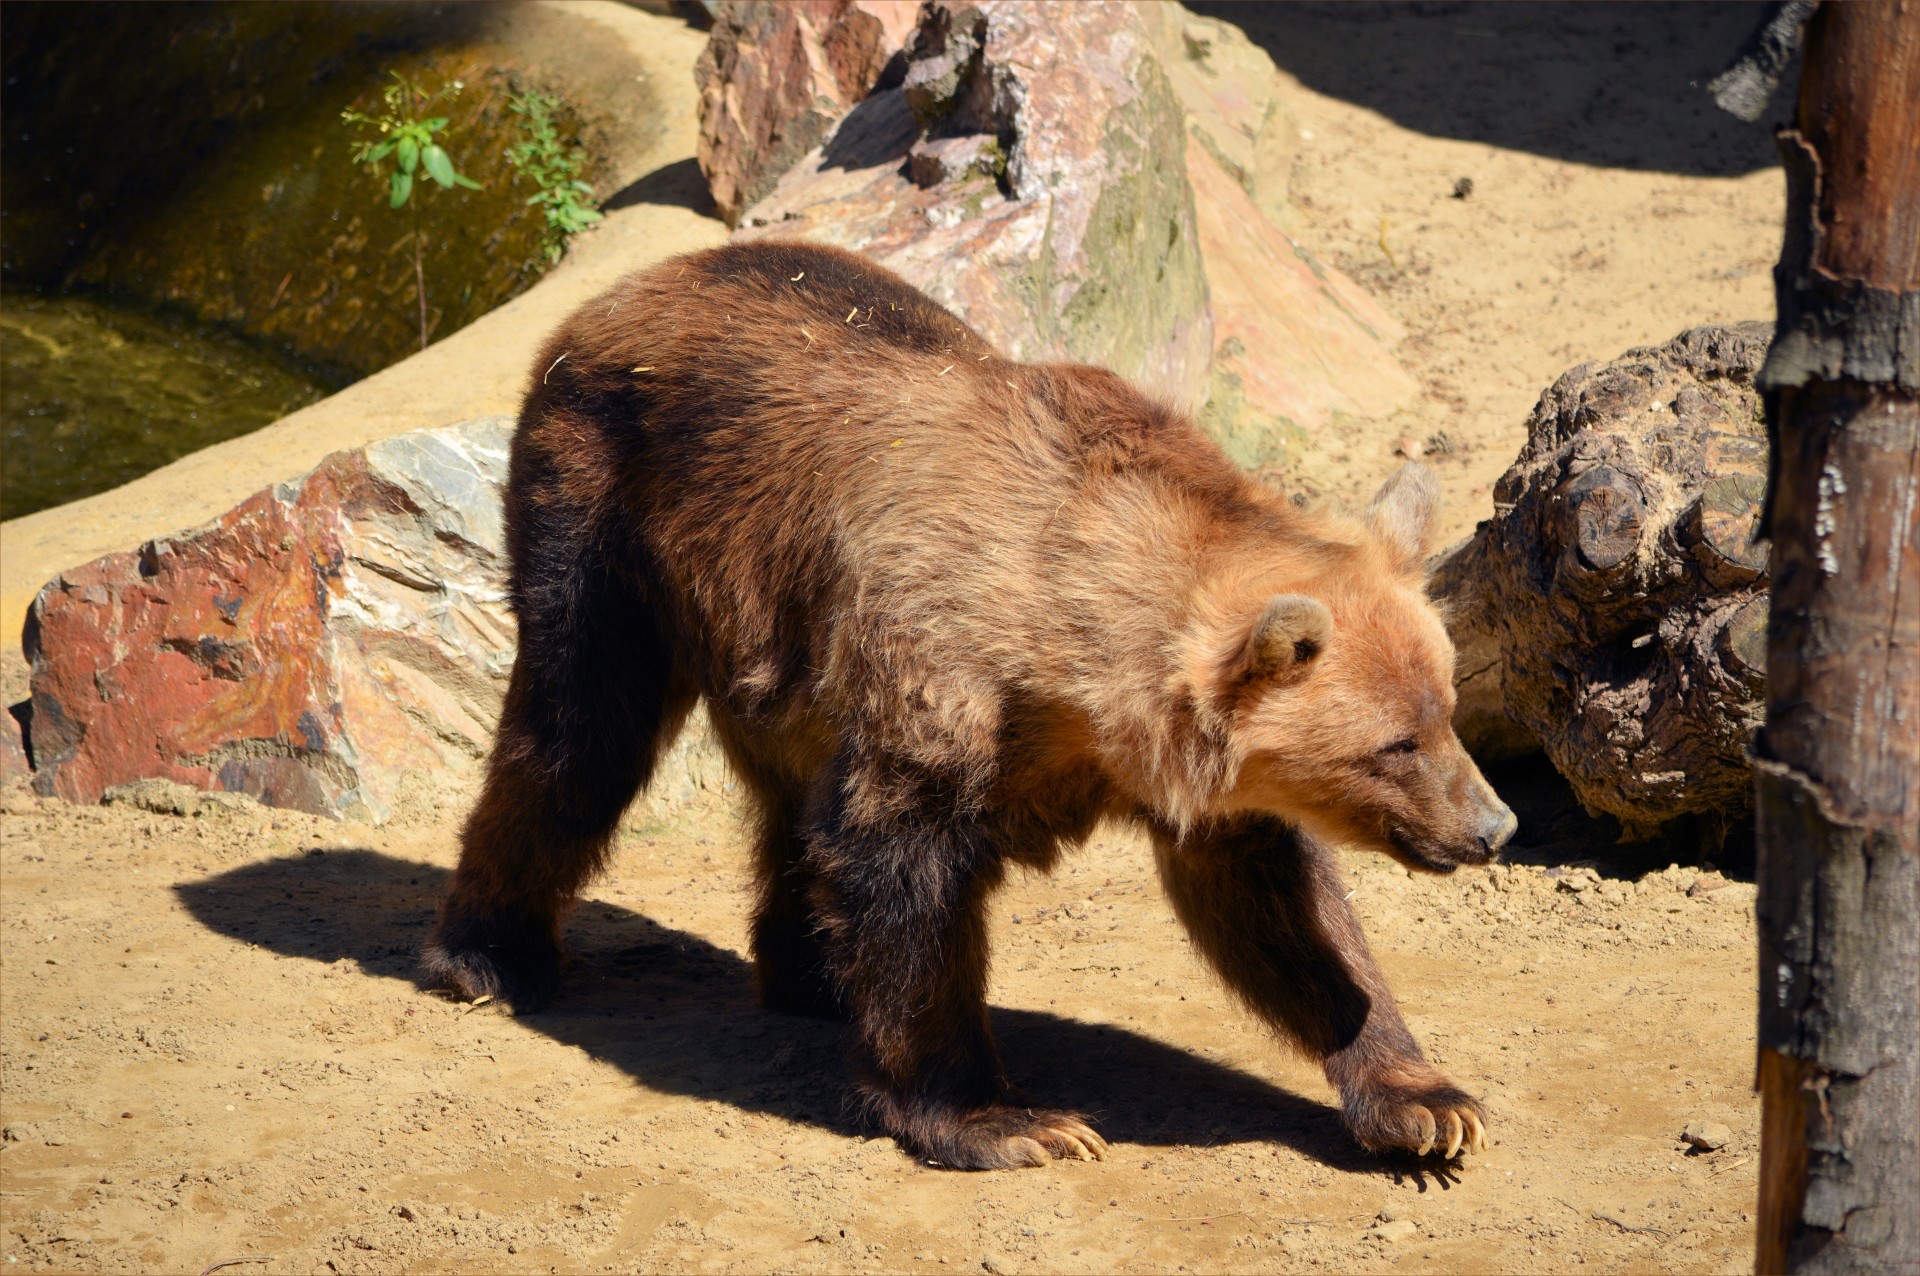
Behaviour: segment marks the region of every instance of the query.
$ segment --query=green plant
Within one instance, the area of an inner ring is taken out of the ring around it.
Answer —
[[[545,216],[545,243],[550,260],[559,261],[569,237],[603,218],[591,203],[592,185],[578,179],[587,157],[583,149],[562,140],[556,119],[563,105],[557,98],[535,91],[509,97],[508,106],[518,117],[527,139],[509,149],[506,159],[538,188],[524,203],[543,208]]]
[[[427,296],[424,266],[424,233],[421,228],[419,202],[412,200],[416,174],[421,172],[444,189],[481,189],[481,185],[457,171],[449,154],[435,136],[447,134],[450,120],[444,116],[422,118],[420,113],[435,102],[456,96],[464,86],[456,79],[430,94],[397,72],[389,72],[393,82],[382,89],[384,108],[376,116],[350,109],[342,112],[342,122],[350,126],[377,129],[377,136],[362,139],[354,145],[353,162],[365,165],[377,173],[389,157],[396,163],[388,181],[390,209],[410,208],[412,219],[412,242],[418,300],[420,348],[428,345]]]

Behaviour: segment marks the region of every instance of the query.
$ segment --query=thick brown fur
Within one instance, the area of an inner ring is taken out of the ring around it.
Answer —
[[[760,898],[751,938],[767,1005],[851,1019],[872,1111],[910,1151],[948,1166],[985,1168],[1105,1152],[1083,1119],[1013,1099],[988,1028],[986,902],[1009,862],[1045,868],[1107,817],[1148,826],[1170,897],[1200,949],[1255,1014],[1323,1061],[1362,1144],[1453,1152],[1480,1139],[1480,1107],[1424,1062],[1367,950],[1322,838],[1357,840],[1435,870],[1488,858],[1513,825],[1450,731],[1452,651],[1419,576],[1434,495],[1430,475],[1403,471],[1360,517],[1301,510],[1246,478],[1184,417],[1096,367],[1014,364],[905,282],[853,254],[778,240],[683,256],[633,276],[571,317],[538,358],[515,440],[505,507],[520,646],[486,782],[427,964],[438,977],[532,1010],[555,991],[563,910],[602,863],[617,821],[699,698],[757,807]]]

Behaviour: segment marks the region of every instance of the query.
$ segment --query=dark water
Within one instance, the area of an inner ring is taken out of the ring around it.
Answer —
[[[327,394],[330,388],[285,360],[263,352],[219,328],[123,309],[94,299],[10,291],[0,294],[0,517],[9,519],[117,486],[189,452],[261,427]]]

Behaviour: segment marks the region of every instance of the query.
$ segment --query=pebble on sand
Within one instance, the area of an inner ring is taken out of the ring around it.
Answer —
[[[1692,1121],[1685,1126],[1681,1136],[1683,1140],[1701,1151],[1716,1151],[1726,1146],[1732,1140],[1732,1133],[1729,1127],[1723,1123],[1708,1121]]]
[[[1402,1242],[1411,1239],[1418,1234],[1418,1226],[1409,1219],[1399,1218],[1380,1222],[1365,1233],[1366,1237],[1373,1238],[1392,1243]]]

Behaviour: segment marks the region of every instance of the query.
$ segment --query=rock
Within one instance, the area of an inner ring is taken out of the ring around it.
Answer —
[[[1668,822],[1691,817],[1722,830],[1751,809],[1751,773],[1745,749],[1762,716],[1767,586],[1767,549],[1753,540],[1765,486],[1766,440],[1753,379],[1766,353],[1770,325],[1693,328],[1663,346],[1633,350],[1609,364],[1577,366],[1546,391],[1530,418],[1528,443],[1494,490],[1495,514],[1437,564],[1432,590],[1450,612],[1459,653],[1456,727],[1482,758],[1541,746],[1587,808],[1618,817],[1629,836],[1645,836]]]
[[[1287,225],[1288,186],[1298,149],[1298,133],[1282,95],[1284,84],[1270,56],[1233,24],[1197,15],[1174,3],[1137,6],[1186,115],[1188,132],[1275,226]]]
[[[433,91],[453,80],[468,87],[430,112],[452,118],[446,142],[456,165],[485,189],[414,195],[424,201],[426,307],[436,343],[521,294],[546,271],[545,217],[523,205],[532,190],[505,158],[526,136],[507,94],[537,89],[563,100],[559,136],[591,138],[585,179],[605,198],[682,151],[662,147],[663,117],[689,94],[661,83],[667,68],[684,77],[684,61],[658,51],[690,40],[682,25],[613,5],[494,5],[458,11],[401,5],[321,6],[268,4],[239,9],[152,10],[142,5],[95,12],[87,24],[8,19],[9,58],[21,58],[30,92],[10,89],[6,277],[48,287],[76,283],[246,334],[260,345],[354,377],[368,376],[419,350],[419,306],[410,247],[394,248],[410,227],[411,211],[387,208],[388,164],[378,176],[353,164],[342,108],[376,111],[391,69]],[[101,124],[129,118],[170,141],[163,151]],[[18,234],[29,229],[50,257],[23,271]]]
[[[107,797],[186,813],[180,787],[247,794],[269,805],[378,822],[405,804],[463,800],[478,778],[514,654],[515,629],[503,593],[504,548],[500,501],[511,421],[497,417],[399,436],[327,458],[304,478],[263,491],[209,525],[74,569],[40,591],[25,634],[32,676],[37,791],[87,803]],[[722,768],[702,715],[662,764],[663,810],[721,784]]]
[[[1557,889],[1577,894],[1586,892],[1599,884],[1599,877],[1595,870],[1582,866],[1555,866],[1546,870],[1544,876],[1555,880]]]
[[[24,734],[21,723],[10,711],[0,722],[0,786],[28,776],[31,769],[25,747]]]
[[[1231,24],[1192,15],[1177,4],[1138,7],[1186,116],[1189,170],[1214,321],[1215,345],[1203,423],[1241,465],[1256,469],[1289,461],[1309,435],[1337,415],[1381,419],[1415,402],[1419,388],[1389,352],[1405,331],[1351,280],[1315,259],[1286,235],[1288,181],[1298,146],[1297,132],[1282,97],[1284,83],[1268,54]]]
[[[498,488],[504,470],[509,422],[505,417],[401,436],[328,458],[302,479],[262,491],[208,526],[71,570],[40,593],[28,620],[39,791],[79,801],[96,801],[112,786],[148,778],[251,794],[271,805],[371,819],[383,819],[408,787],[428,786],[484,757],[498,681],[511,664],[513,627],[498,583],[501,535]]]
[[[1391,355],[1389,345],[1403,335],[1402,327],[1349,280],[1311,259],[1265,216],[1209,151],[1190,135],[1187,156],[1216,338],[1205,407],[1199,420],[1235,462],[1253,470],[1294,460],[1313,432],[1337,416],[1381,419],[1414,402],[1419,387]]]
[[[994,1276],[1010,1276],[1017,1271],[1017,1266],[1008,1256],[994,1252],[987,1252],[981,1259],[981,1268]]]
[[[104,790],[101,800],[107,804],[125,804],[153,813],[185,817],[197,814],[201,805],[201,794],[198,790],[171,780],[147,778],[114,785]]]
[[[1185,160],[1184,115],[1133,7],[1119,5],[958,3],[942,0],[928,6],[909,51],[903,87],[872,93],[741,219],[744,236],[798,235],[858,250],[897,271],[965,319],[1006,354],[1021,359],[1071,358],[1105,364],[1190,407],[1205,400],[1212,345],[1211,317]],[[944,178],[929,189],[916,185],[907,172]],[[969,164],[948,162],[962,153],[977,157]],[[1005,166],[988,163],[997,147]]]
[[[1398,1243],[1412,1239],[1420,1233],[1417,1225],[1409,1219],[1400,1218],[1382,1220],[1365,1233],[1365,1237],[1379,1240],[1390,1243]]]
[[[1683,1141],[1702,1151],[1716,1151],[1727,1146],[1732,1141],[1732,1133],[1729,1127],[1723,1123],[1711,1121],[1691,1121],[1684,1128],[1681,1137]]]
[[[965,4],[930,4],[909,45],[901,85],[868,95],[741,218],[741,235],[803,235],[865,252],[923,288],[1014,358],[1083,360],[1109,366],[1190,409],[1240,463],[1253,467],[1284,461],[1309,432],[1337,414],[1378,418],[1408,404],[1418,389],[1388,351],[1401,329],[1362,291],[1297,248],[1264,210],[1283,202],[1293,132],[1279,104],[1273,63],[1235,29],[1168,6]]]
[[[931,189],[946,183],[962,182],[975,175],[997,180],[1005,171],[1006,158],[997,138],[986,133],[958,137],[922,139],[910,150],[908,158],[908,175],[914,184],[924,189]]]
[[[1696,878],[1686,889],[1685,893],[1688,898],[1711,900],[1713,893],[1731,884],[1717,875],[1711,879],[1704,877]]]
[[[918,0],[743,0],[715,7],[711,38],[694,69],[700,92],[698,162],[723,217],[733,226],[745,207],[764,196],[781,175],[820,141],[832,125],[876,85],[916,28]]]

